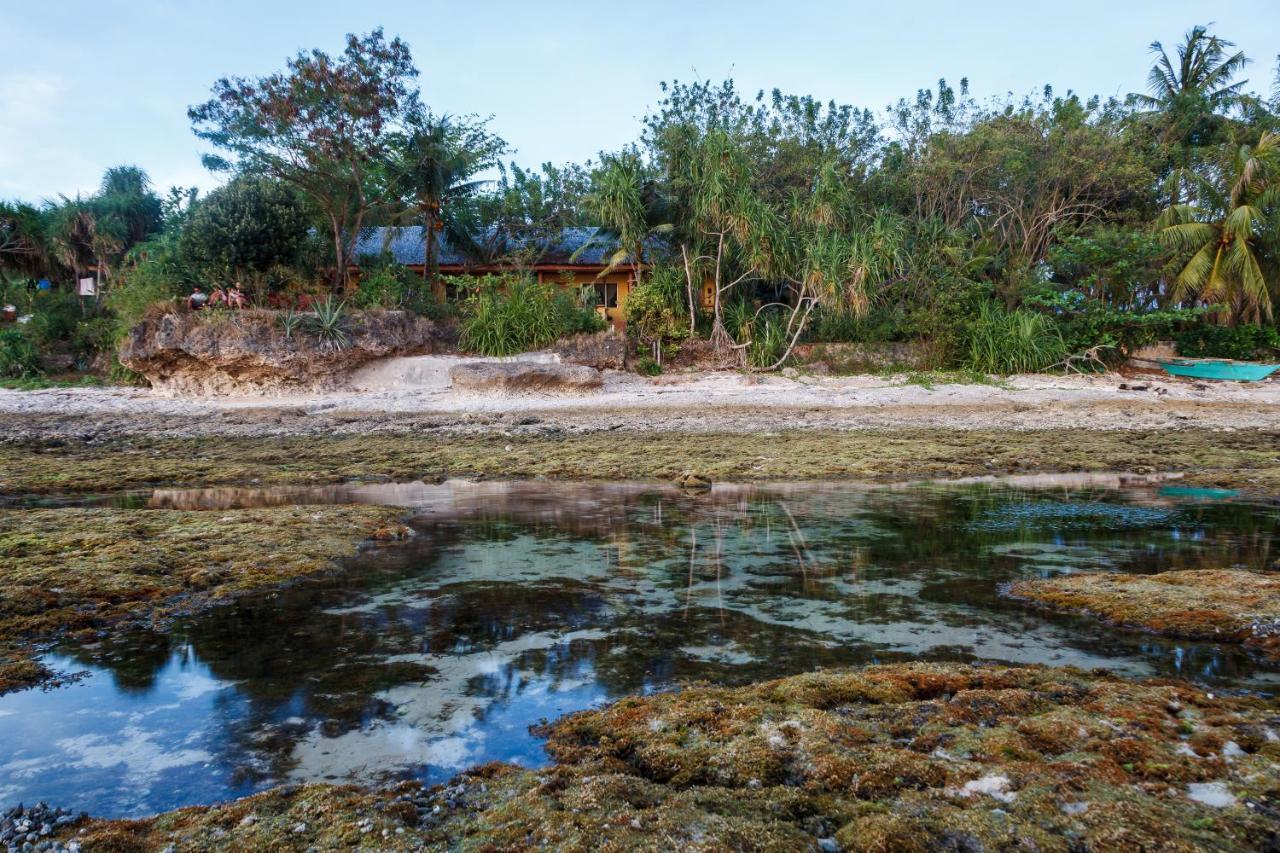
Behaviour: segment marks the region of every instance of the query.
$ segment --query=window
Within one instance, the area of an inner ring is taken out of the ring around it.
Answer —
[[[595,302],[597,307],[610,308],[618,308],[618,287],[617,283],[599,282],[593,284]]]

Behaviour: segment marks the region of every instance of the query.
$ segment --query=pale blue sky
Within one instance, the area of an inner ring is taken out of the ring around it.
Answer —
[[[200,148],[190,131],[185,108],[206,98],[214,78],[272,72],[301,47],[339,51],[344,33],[380,26],[407,39],[413,50],[425,99],[438,111],[494,114],[494,128],[518,149],[518,162],[581,160],[633,140],[662,79],[734,76],[743,92],[775,87],[879,110],[944,75],[953,82],[966,75],[980,99],[1010,91],[1022,94],[1046,83],[1087,94],[1120,95],[1143,88],[1154,38],[1173,45],[1191,25],[1216,20],[1215,31],[1233,40],[1255,60],[1247,76],[1269,92],[1280,45],[1280,0],[1238,0],[1225,4],[1171,0],[1078,0],[1041,5],[1029,0],[990,2],[828,2],[741,0],[734,2],[510,2],[203,0],[170,3],[163,0],[0,0],[0,197],[44,198],[93,188],[105,167],[128,162],[147,168],[157,186],[216,184],[199,164]]]

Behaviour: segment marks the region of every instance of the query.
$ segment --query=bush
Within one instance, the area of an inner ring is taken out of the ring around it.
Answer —
[[[965,366],[971,369],[993,374],[1008,374],[1034,372],[1045,369],[1063,360],[1068,353],[1066,344],[1054,320],[1047,315],[1024,309],[1008,311],[996,303],[988,303],[983,305],[970,325],[968,337],[968,353]]]
[[[365,259],[352,301],[356,307],[365,310],[375,308],[410,310],[420,315],[442,320],[447,314],[446,307],[435,299],[430,283],[389,257],[375,259]]]
[[[662,351],[689,337],[687,309],[681,310],[680,304],[673,299],[671,293],[656,280],[652,279],[631,289],[627,296],[625,307],[628,333],[653,350],[655,357],[660,360]]]
[[[22,329],[12,328],[0,331],[0,377],[12,379],[20,379],[36,377],[42,374],[36,347]]]
[[[547,346],[560,338],[580,332],[601,331],[606,325],[594,309],[583,303],[579,295],[553,286],[538,283],[527,277],[510,275],[506,276],[487,276],[476,281],[464,303],[460,345],[465,350],[489,356],[507,356]]]
[[[1176,339],[1179,355],[1196,358],[1222,358],[1246,360],[1275,358],[1275,349],[1280,348],[1280,331],[1274,326],[1244,325],[1236,326],[1220,326],[1201,323],[1192,326],[1177,334]]]

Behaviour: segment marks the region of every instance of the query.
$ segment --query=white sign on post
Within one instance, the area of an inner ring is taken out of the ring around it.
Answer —
[[[94,278],[89,277],[79,279],[79,287],[78,291],[80,296],[92,296],[96,295],[96,283]]]

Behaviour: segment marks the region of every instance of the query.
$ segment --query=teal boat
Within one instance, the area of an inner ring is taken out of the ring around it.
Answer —
[[[1157,362],[1170,375],[1197,379],[1235,381],[1262,381],[1280,368],[1280,364],[1266,364],[1225,359],[1199,359],[1175,358],[1173,359],[1161,359]]]

